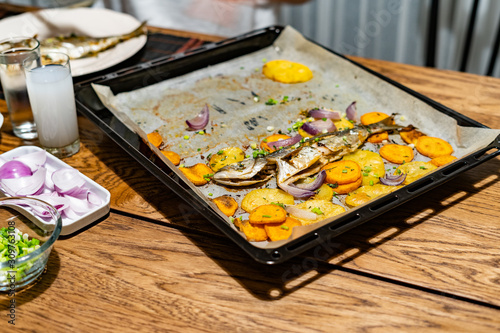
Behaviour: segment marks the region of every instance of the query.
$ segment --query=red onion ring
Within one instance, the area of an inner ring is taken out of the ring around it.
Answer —
[[[300,189],[312,191],[314,191],[320,187],[323,183],[326,177],[326,172],[327,171],[323,170],[319,172],[316,178],[313,182],[306,184],[299,184],[293,185],[296,187]]]
[[[277,185],[283,190],[291,195],[296,198],[307,198],[312,196],[316,194],[316,192],[314,191],[301,189],[293,185],[281,184]]]
[[[397,186],[402,184],[406,178],[406,174],[404,173],[400,174],[402,175],[385,175],[385,177],[379,177],[380,182],[385,185],[392,186]]]
[[[347,107],[346,112],[346,116],[348,120],[355,120],[357,116],[356,103],[356,101],[354,101]]]
[[[14,196],[25,196],[39,194],[43,189],[45,180],[46,170],[45,168],[41,167],[32,175],[23,177],[6,179],[2,179],[0,183],[2,187],[9,195]]]
[[[30,167],[31,171],[34,172],[40,167],[44,165],[46,161],[47,157],[46,152],[41,150],[33,153],[31,153],[17,157],[14,157],[13,160],[21,162],[25,164]]]
[[[189,128],[193,130],[200,130],[205,128],[209,121],[209,109],[207,104],[205,104],[205,105],[197,116],[189,120],[185,120]]]
[[[0,179],[10,179],[24,177],[33,175],[32,174],[32,172],[29,166],[19,161],[13,160],[7,162],[0,167]]]
[[[298,134],[293,137],[286,139],[275,141],[269,142],[267,143],[268,147],[275,149],[275,150],[281,147],[284,147],[293,145],[300,141],[302,138],[303,137],[299,134]]]
[[[303,218],[309,220],[316,220],[318,217],[318,215],[312,212],[292,206],[285,206],[285,209],[289,214],[299,218]]]
[[[340,120],[341,116],[340,112],[336,111],[331,111],[326,109],[320,108],[314,108],[316,109],[309,110],[308,113],[309,117],[318,118],[316,119],[325,118],[329,119]]]
[[[324,120],[319,120],[311,122],[307,122],[302,125],[301,128],[303,130],[309,134],[314,135],[322,134],[325,129],[328,132],[332,132],[336,130],[336,127],[332,120],[328,119]]]

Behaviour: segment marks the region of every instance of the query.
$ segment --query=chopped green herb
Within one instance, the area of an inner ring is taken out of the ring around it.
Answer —
[[[370,186],[373,186],[374,184],[373,180],[370,180],[369,183]]]
[[[285,230],[289,230],[289,227],[285,225],[283,225],[282,224],[281,229]]]
[[[269,215],[262,215],[263,218],[270,218],[273,216]]]
[[[324,214],[323,213],[320,209],[319,207],[315,207],[311,209],[312,212],[318,215]]]
[[[222,155],[224,153],[223,150],[219,150],[217,153],[218,155]]]
[[[267,105],[275,105],[279,102],[277,100],[270,98],[269,100],[264,103]]]
[[[185,139],[183,140],[188,140],[190,138],[189,135],[185,135],[183,138]]]
[[[427,168],[424,166],[420,166],[420,169],[426,170]]]
[[[208,193],[208,196],[213,196],[213,193]]]
[[[271,202],[271,204],[279,206],[283,208],[284,208],[284,204],[279,202]]]

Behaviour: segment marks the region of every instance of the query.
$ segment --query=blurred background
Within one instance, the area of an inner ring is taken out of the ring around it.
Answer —
[[[22,3],[44,7],[80,5],[111,9],[131,14],[140,20],[148,20],[149,25],[180,30],[187,30],[229,37],[251,30],[275,24],[292,26],[311,39],[340,53],[417,65],[464,71],[477,74],[500,77],[500,66],[497,53],[500,36],[500,1],[496,0],[181,0],[9,0],[0,0],[0,3]]]

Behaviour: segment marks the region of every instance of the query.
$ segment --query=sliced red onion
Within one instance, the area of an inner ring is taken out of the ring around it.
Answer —
[[[102,204],[102,200],[98,195],[94,193],[89,191],[87,194],[87,201],[92,205],[97,206]]]
[[[315,109],[309,110],[308,115],[311,117],[319,119],[320,118],[325,118],[329,119],[340,120],[341,118],[341,113],[337,111],[332,111],[325,109],[321,108],[317,108]]]
[[[314,191],[320,187],[323,183],[325,178],[326,178],[326,172],[327,171],[323,170],[319,172],[316,178],[313,182],[306,184],[294,184],[295,187],[305,190]]]
[[[186,120],[186,122],[190,129],[196,130],[200,130],[205,128],[208,123],[209,119],[209,108],[207,104],[205,104],[205,105],[197,116],[192,119],[188,120]]]
[[[380,182],[385,185],[393,186],[397,186],[402,184],[406,178],[406,175],[407,174],[403,173],[399,175],[385,175],[385,177],[379,177]]]
[[[71,220],[76,220],[80,218],[81,216],[77,214],[74,210],[72,210],[71,206],[68,206],[63,212],[66,217]]]
[[[29,166],[19,161],[13,160],[7,162],[0,167],[0,179],[10,179],[24,177],[33,175],[32,174],[32,172]]]
[[[52,180],[54,184],[54,188],[59,194],[75,196],[82,193],[82,188],[85,184],[85,181],[78,171],[74,169],[68,168],[63,168],[55,171],[52,175]]]
[[[44,186],[46,170],[45,168],[41,167],[32,175],[18,178],[2,179],[0,182],[1,185],[8,194],[12,196],[25,196],[38,194],[42,192]]]
[[[68,199],[63,197],[55,196],[51,193],[52,194],[44,194],[29,196],[44,201],[50,204],[60,212],[60,213],[68,207],[69,207],[70,203]],[[37,215],[41,217],[50,217],[50,212],[46,210],[41,207],[33,205],[34,206],[30,206]]]
[[[299,134],[298,134],[293,137],[286,139],[275,141],[269,142],[267,143],[268,147],[272,148],[277,149],[281,147],[284,147],[293,145],[299,142],[302,138],[303,137]]]
[[[47,157],[47,153],[44,151],[39,151],[17,157],[16,156],[13,160],[19,161],[25,164],[30,167],[31,171],[34,172],[40,167],[44,165],[46,161]]]
[[[296,198],[307,198],[312,196],[316,194],[316,192],[314,191],[301,189],[292,185],[282,184],[277,185],[283,190],[291,195]]]
[[[336,130],[336,127],[332,120],[328,119],[324,120],[319,120],[311,122],[307,122],[302,125],[301,129],[312,135],[317,135],[325,132],[332,132]]]
[[[355,120],[357,116],[356,103],[356,101],[354,101],[347,107],[346,112],[346,116],[348,120]]]
[[[310,211],[298,208],[294,206],[286,206],[285,209],[289,214],[299,218],[301,218],[309,220],[316,220],[318,217],[318,215]]]

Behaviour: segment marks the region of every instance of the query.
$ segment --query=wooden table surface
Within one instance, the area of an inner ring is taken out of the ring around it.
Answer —
[[[444,185],[336,238],[327,249],[319,246],[283,264],[268,266],[257,263],[202,216],[191,210],[185,202],[160,183],[86,118],[78,117],[82,143],[80,152],[64,161],[111,191],[111,213],[81,232],[58,240],[50,256],[47,271],[38,283],[16,295],[16,329],[37,332],[233,332],[317,332],[365,332],[407,331],[500,332],[500,159],[496,158],[460,175]],[[359,58],[353,59],[471,118],[494,128],[500,128],[500,79]],[[0,110],[7,120],[0,132],[0,154],[26,143],[12,135],[4,100],[0,100]],[[13,327],[7,323],[8,296],[0,295],[0,331],[11,331]]]

